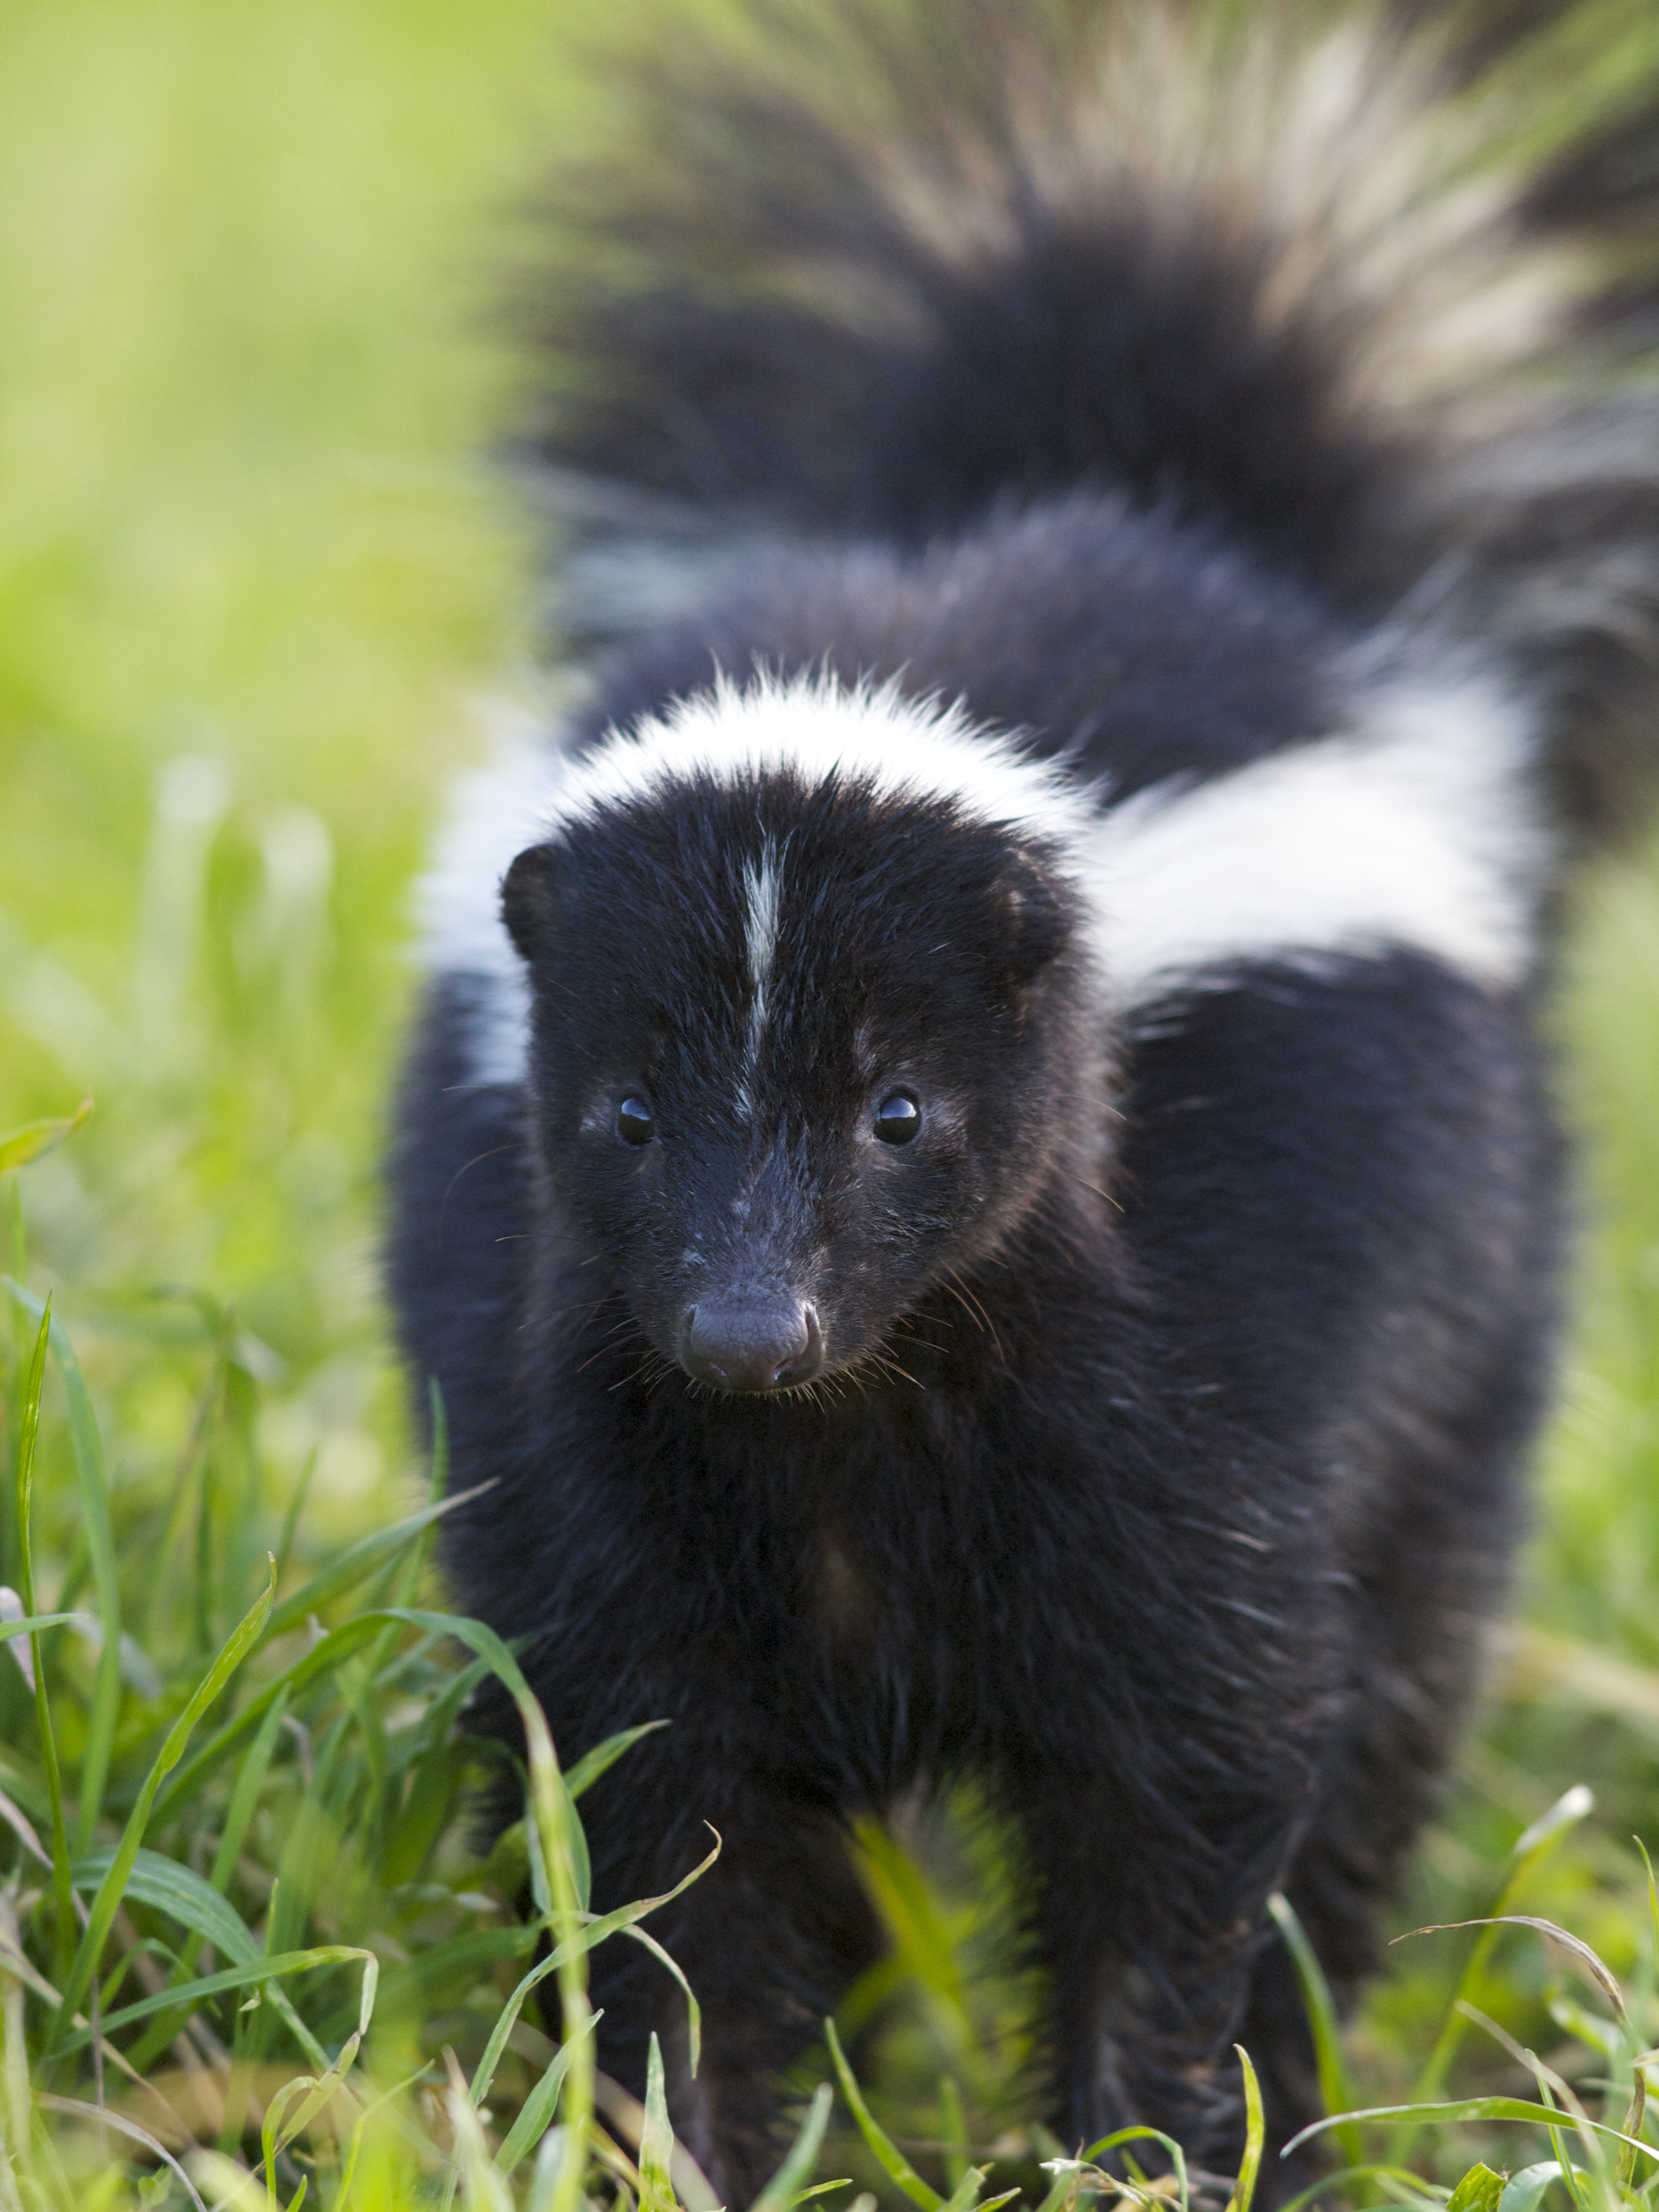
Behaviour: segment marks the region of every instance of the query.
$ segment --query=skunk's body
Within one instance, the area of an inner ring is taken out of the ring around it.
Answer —
[[[1231,2042],[1252,2051],[1280,2141],[1310,2112],[1305,2032],[1265,1900],[1286,1886],[1341,1991],[1371,1963],[1372,1922],[1442,1774],[1517,1528],[1517,1474],[1547,1395],[1559,1237],[1559,1158],[1532,1029],[1564,853],[1627,802],[1642,756],[1659,544],[1651,394],[1617,369],[1640,337],[1651,208],[1636,102],[1556,137],[1520,178],[1498,158],[1510,87],[1545,143],[1574,9],[1440,11],[1429,30],[1361,8],[919,4],[774,20],[775,54],[644,91],[643,147],[564,289],[562,400],[541,432],[576,525],[566,618],[596,649],[569,721],[475,783],[427,888],[433,984],[404,1094],[392,1271],[412,1367],[442,1385],[457,1486],[495,1486],[453,1519],[447,1561],[461,1601],[515,1638],[566,1758],[632,1722],[667,1718],[586,1800],[599,1907],[670,1887],[717,1827],[724,1854],[661,1929],[704,2007],[703,2068],[671,2087],[678,2121],[727,2203],[743,2203],[769,2166],[776,2081],[877,1941],[843,1843],[848,1817],[970,1772],[1023,1842],[1058,2127],[1073,2141],[1139,2118],[1224,2166],[1238,2143]],[[637,2082],[653,2027],[676,2048],[672,1982],[611,1945],[594,1958],[606,2067]],[[1604,388],[1583,392],[1589,320]]]

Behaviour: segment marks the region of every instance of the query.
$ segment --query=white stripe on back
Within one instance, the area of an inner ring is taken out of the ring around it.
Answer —
[[[1467,677],[1437,684],[1395,683],[1363,699],[1352,732],[1283,751],[1212,781],[1154,787],[1103,815],[1090,842],[1087,871],[1097,953],[1112,998],[1130,1006],[1246,960],[1313,964],[1401,945],[1429,953],[1484,985],[1502,987],[1521,980],[1533,956],[1533,914],[1550,858],[1528,774],[1529,728],[1516,705],[1486,680]]]

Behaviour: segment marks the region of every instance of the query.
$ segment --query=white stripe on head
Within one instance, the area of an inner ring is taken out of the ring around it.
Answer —
[[[769,837],[763,839],[760,860],[745,862],[744,874],[746,904],[746,950],[750,994],[745,1045],[745,1079],[751,1078],[756,1072],[769,1012],[769,994],[778,931],[781,856]]]
[[[844,687],[828,677],[761,678],[741,688],[721,678],[710,690],[680,699],[579,757],[562,750],[556,735],[532,715],[507,708],[498,716],[497,764],[460,779],[456,805],[416,896],[426,966],[467,983],[473,1008],[467,1050],[477,1082],[521,1081],[528,1048],[529,993],[522,963],[500,920],[500,882],[516,854],[603,807],[648,798],[697,777],[739,787],[785,769],[810,787],[836,775],[887,799],[939,796],[973,819],[1000,822],[1069,847],[1085,832],[1092,810],[1089,795],[1053,768],[1025,757],[1014,740],[980,729],[961,708],[908,699],[896,685]],[[747,951],[753,984],[748,1042],[752,1068],[767,1019],[781,858],[769,847],[745,874]]]
[[[710,689],[676,700],[575,763],[556,798],[557,815],[565,821],[599,806],[648,797],[673,785],[703,778],[726,786],[752,785],[769,774],[786,772],[810,787],[835,776],[888,801],[915,797],[944,799],[963,816],[982,822],[1006,822],[1018,831],[1070,842],[1087,825],[1089,798],[1059,769],[1028,756],[1018,741],[976,725],[961,704],[907,697],[896,681],[848,687],[824,675],[779,678],[764,673],[741,688],[721,676]]]
[[[939,797],[963,816],[1045,840],[1086,896],[1089,939],[1107,1009],[1119,1015],[1170,994],[1224,986],[1242,963],[1287,963],[1312,969],[1400,947],[1426,952],[1487,988],[1521,981],[1533,955],[1535,905],[1551,858],[1533,792],[1531,719],[1496,679],[1467,672],[1354,682],[1349,728],[1207,781],[1172,781],[1118,805],[1022,753],[1016,740],[977,728],[961,708],[907,699],[895,687],[845,689],[823,678],[716,684],[574,759],[545,735],[468,780],[419,897],[429,965],[473,984],[472,1071],[481,1083],[522,1079],[530,1003],[522,965],[499,919],[499,882],[517,852],[602,810],[702,779],[736,787],[785,770],[809,787],[833,775],[884,799]],[[750,1000],[745,1058],[753,1074],[769,1012],[783,854],[769,841],[742,871]]]
[[[1534,951],[1535,906],[1551,859],[1534,791],[1532,718],[1492,679],[1463,672],[1440,679],[1398,679],[1360,691],[1349,732],[1277,754],[1209,782],[1158,786],[1103,815],[1091,842],[1088,872],[1096,949],[1113,1002],[1129,1007],[1179,990],[1224,983],[1228,969],[1242,962],[1280,961],[1309,967],[1399,946],[1429,953],[1486,987],[1511,986],[1525,975]]]

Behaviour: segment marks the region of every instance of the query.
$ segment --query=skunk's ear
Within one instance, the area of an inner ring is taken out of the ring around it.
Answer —
[[[1018,986],[1027,986],[1069,943],[1075,925],[1074,898],[1064,882],[1054,879],[1033,856],[1023,854],[1009,860],[998,877],[997,895],[1002,908],[1006,969]]]
[[[514,860],[501,884],[501,917],[518,951],[527,963],[533,960],[550,933],[553,921],[554,847],[545,844],[527,848]]]

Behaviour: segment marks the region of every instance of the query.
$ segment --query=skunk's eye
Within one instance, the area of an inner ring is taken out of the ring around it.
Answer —
[[[654,1133],[654,1124],[649,1103],[638,1096],[631,1095],[623,1099],[617,1107],[616,1117],[617,1133],[625,1143],[640,1147],[651,1141]]]
[[[885,1142],[894,1145],[908,1144],[918,1133],[921,1124],[921,1109],[915,1100],[904,1092],[895,1092],[884,1099],[876,1109],[874,1134]]]

